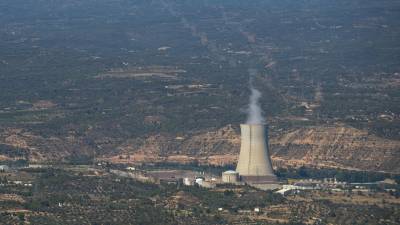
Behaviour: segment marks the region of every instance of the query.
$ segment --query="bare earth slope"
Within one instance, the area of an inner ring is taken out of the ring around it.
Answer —
[[[301,128],[293,128],[270,139],[271,155],[274,165],[279,166],[298,166],[305,165],[379,171],[400,172],[400,141],[385,139],[369,134],[365,131],[356,129],[342,124],[335,125],[313,126]],[[197,161],[206,164],[222,165],[235,163],[239,152],[240,144],[240,133],[231,125],[212,131],[202,131],[192,135],[176,137],[168,134],[149,136],[145,139],[135,138],[124,141],[111,139],[104,141],[110,143],[104,154],[97,153],[99,160],[107,160],[126,163],[166,161],[170,162],[187,163]],[[19,130],[12,129],[3,132],[0,138],[0,144],[8,146],[10,150],[0,153],[1,158],[10,159],[26,158],[32,161],[41,162],[62,160],[74,155],[78,150],[80,154],[92,155],[94,151],[91,146],[82,139],[71,137],[60,138],[50,137],[46,138]]]
[[[307,165],[400,172],[399,160],[400,120],[400,1],[391,0],[279,1],[240,1],[104,0],[72,0],[40,1],[34,0],[6,1],[2,0],[0,6],[0,25],[0,165],[14,161],[45,162],[92,163],[92,159],[119,162],[148,162],[161,161],[186,163],[196,161],[213,164],[235,163],[240,145],[238,124],[245,121],[250,92],[249,79],[261,93],[260,106],[271,125],[271,155],[275,165]]]
[[[400,172],[400,141],[384,139],[369,134],[365,131],[358,130],[354,128],[342,125],[334,125],[336,126],[310,127],[292,130],[277,138],[271,140],[271,145],[273,153],[273,158],[276,162],[281,161],[285,164],[308,164],[332,167],[344,167],[354,169],[379,170],[386,171]]]
[[[296,166],[305,165],[354,169],[400,172],[400,141],[391,140],[380,138],[357,129],[343,125],[337,124],[337,125],[309,127],[290,130],[270,140],[271,154],[275,165],[283,166],[292,165]],[[146,161],[148,162],[156,159],[160,161],[166,160],[180,162],[189,162],[195,160],[205,163],[218,164],[235,163],[239,151],[240,143],[240,134],[229,125],[216,131],[210,132],[204,132],[194,136],[182,139],[173,137],[159,136],[153,136],[148,138],[141,143],[136,140],[129,141],[120,146],[121,153],[124,157],[116,156],[112,157],[112,161],[129,162]]]

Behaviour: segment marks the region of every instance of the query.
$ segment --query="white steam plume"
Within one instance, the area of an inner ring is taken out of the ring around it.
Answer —
[[[256,71],[254,70],[249,70],[250,76],[250,87],[251,93],[249,101],[248,111],[248,115],[246,123],[249,124],[261,124],[265,123],[265,121],[262,115],[262,110],[259,104],[259,99],[261,96],[261,92],[256,89],[253,85],[253,77],[256,73]]]

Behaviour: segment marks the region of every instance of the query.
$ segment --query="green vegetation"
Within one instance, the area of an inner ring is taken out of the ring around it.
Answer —
[[[302,192],[296,196],[284,196],[268,191],[260,191],[248,186],[220,185],[214,189],[206,189],[196,186],[186,186],[163,183],[159,184],[143,183],[134,180],[116,176],[100,170],[94,175],[88,170],[69,170],[48,168],[48,169],[16,171],[13,176],[0,174],[7,179],[0,179],[0,220],[6,224],[16,224],[26,222],[37,224],[148,224],[176,224],[181,225],[192,224],[197,225],[204,224],[275,224],[265,218],[281,220],[281,224],[302,224],[311,219],[325,223],[342,224],[378,224],[379,220],[392,221],[397,221],[400,215],[396,201],[396,192],[386,193],[380,190],[365,194],[354,192],[334,194],[323,191]],[[30,186],[12,183],[16,179],[20,179],[22,174],[27,180],[22,181],[34,184]],[[358,198],[378,203],[380,204],[359,204]],[[254,208],[259,208],[261,212],[253,212]],[[65,168],[82,168],[71,165]],[[339,200],[344,198],[345,204]],[[385,196],[385,202],[380,198]]]
[[[399,58],[398,41],[400,32],[393,28],[399,25],[397,18],[397,2],[387,0],[379,2],[354,0],[350,4],[346,1],[264,1],[258,0],[244,3],[240,1],[217,1],[213,2],[135,1],[115,0],[112,4],[106,0],[86,1],[60,1],[56,3],[27,1],[2,1],[0,8],[8,8],[0,18],[5,27],[0,34],[0,127],[18,127],[44,137],[65,137],[69,135],[82,138],[87,148],[96,153],[113,152],[121,139],[161,133],[180,134],[221,127],[227,124],[238,124],[244,121],[246,116],[243,108],[248,104],[248,68],[259,69],[255,84],[262,92],[261,106],[268,118],[291,116],[305,116],[304,107],[299,106],[301,102],[318,103],[312,114],[307,116],[313,124],[325,123],[329,121],[341,121],[386,138],[398,139],[399,89],[396,85]],[[177,79],[143,78],[139,79],[121,78],[95,78],[100,74],[116,69],[126,71],[141,68],[145,71],[153,66],[164,66],[177,68],[187,72],[177,74]],[[211,84],[211,88],[169,90],[166,85]],[[105,137],[115,139],[111,145],[103,146],[93,145]],[[38,107],[37,103],[44,100],[54,104],[49,107]],[[378,118],[381,113],[394,117],[388,121],[382,121]],[[158,117],[157,123],[145,122],[148,116]],[[163,46],[169,46],[168,51],[157,50]],[[280,130],[284,125],[277,124],[273,129]],[[321,92],[321,99],[316,98],[318,88]],[[256,38],[254,43],[247,41],[252,37]]]
[[[284,179],[290,178],[303,179],[311,179],[335,178],[339,181],[343,181],[351,183],[364,183],[382,181],[387,178],[394,179],[400,182],[400,175],[387,173],[368,171],[359,171],[338,169],[318,168],[303,167],[297,168],[292,168],[279,168],[276,172],[277,176]]]
[[[400,139],[400,92],[399,83],[400,59],[399,0],[334,0],[281,0],[212,0],[181,1],[163,0],[53,0],[1,0],[0,6],[0,154],[10,166],[26,166],[30,161],[44,159],[54,163],[91,164],[99,157],[126,154],[128,150],[121,148],[128,140],[129,147],[141,144],[147,137],[159,135],[163,137],[189,136],[245,121],[249,92],[249,69],[255,69],[254,85],[262,92],[261,106],[271,126],[271,134],[276,135],[295,128],[343,123],[381,137],[389,142]],[[252,213],[239,212],[257,206],[275,206],[284,208],[264,215],[286,220],[281,223],[302,224],[312,221],[316,224],[381,224],[399,221],[399,205],[394,202],[364,205],[349,201],[339,203],[332,200],[299,201],[246,187],[240,190],[230,186],[220,192],[193,187],[177,187],[165,184],[145,184],[99,171],[100,175],[68,172],[61,169],[42,168],[17,171],[32,178],[33,187],[10,183],[13,174],[0,173],[4,186],[0,186],[0,223],[61,224],[230,224],[261,224]],[[281,178],[315,178],[336,177],[339,181],[356,182],[373,182],[387,178],[400,179],[397,175],[329,169],[290,168],[276,171]],[[188,165],[143,165],[144,170],[161,167],[200,170],[217,174],[234,167],[200,167],[195,163]],[[179,151],[173,143],[159,148],[164,155]],[[123,71],[128,77],[103,76],[111,71]],[[390,165],[397,165],[398,156],[387,154]],[[195,200],[189,203],[178,199],[180,192],[186,198]],[[315,197],[311,192],[299,197],[310,198]],[[399,196],[398,187],[390,196]],[[172,74],[168,72],[171,68],[181,71]],[[221,206],[228,212],[215,212]]]

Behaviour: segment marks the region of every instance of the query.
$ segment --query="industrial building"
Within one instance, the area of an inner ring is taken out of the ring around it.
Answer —
[[[272,189],[279,188],[278,180],[273,171],[272,164],[270,159],[268,143],[268,130],[264,124],[241,124],[241,142],[240,153],[236,169],[240,181],[261,189]]]
[[[225,183],[235,183],[239,182],[238,176],[239,176],[237,172],[232,170],[229,170],[222,173],[222,182]]]

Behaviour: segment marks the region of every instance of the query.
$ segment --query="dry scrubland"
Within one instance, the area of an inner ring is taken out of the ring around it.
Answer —
[[[27,169],[11,174],[1,173],[0,200],[0,218],[3,223],[8,224],[28,223],[33,224],[92,224],[99,223],[122,224],[288,224],[397,224],[400,220],[400,199],[386,191],[378,190],[367,192],[355,191],[333,192],[321,190],[316,191],[303,191],[297,194],[290,194],[284,197],[279,194],[257,190],[246,186],[235,186],[225,185],[209,190],[200,187],[161,183],[160,184],[144,183],[110,173],[103,169],[78,166],[66,166],[55,169]],[[254,212],[254,208],[259,208],[259,212]]]

